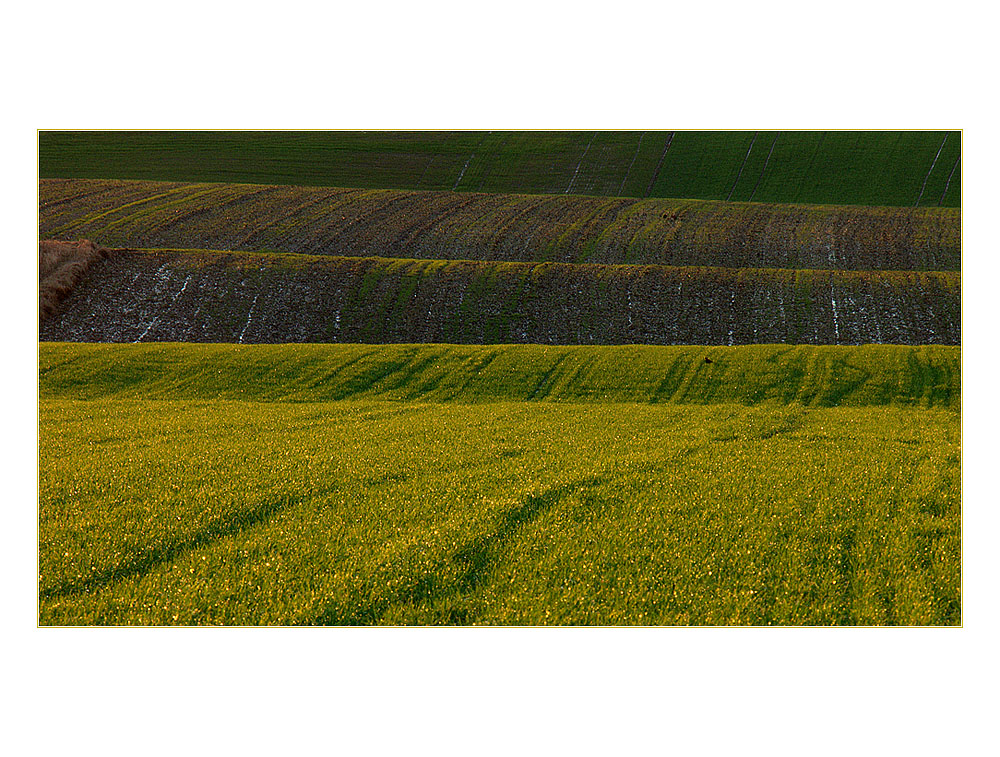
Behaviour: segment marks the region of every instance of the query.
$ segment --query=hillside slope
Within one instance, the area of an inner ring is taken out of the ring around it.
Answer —
[[[621,266],[361,258],[196,251],[117,251],[110,260],[97,264],[41,329],[41,339],[55,341],[172,341],[266,343],[270,342],[632,344],[717,344],[793,343],[816,344],[958,344],[960,340],[960,274],[947,272],[882,272],[646,266]]]
[[[610,198],[287,187],[238,184],[194,184],[76,180],[42,180],[40,184],[39,229],[41,237],[88,238],[112,247],[265,250],[309,254],[445,259],[651,264],[744,267],[915,270],[960,270],[962,214],[956,209],[819,206],[679,200]]]
[[[46,178],[89,178],[311,185],[543,194],[692,198],[741,201],[943,207],[961,206],[961,132],[897,131],[820,131],[468,132],[66,132],[44,131],[39,134],[39,176]]]

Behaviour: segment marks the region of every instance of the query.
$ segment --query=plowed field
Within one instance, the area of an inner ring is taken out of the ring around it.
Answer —
[[[205,251],[118,251],[111,259],[98,264],[41,329],[41,339],[58,341],[318,342],[404,342],[591,344],[717,344],[792,343],[815,344],[958,344],[960,339],[960,274],[944,272],[883,272],[511,263],[252,254]]]
[[[64,239],[87,238],[105,246],[259,250],[312,254],[447,259],[574,262],[861,270],[959,270],[961,213],[955,209],[815,206],[634,199],[289,187],[74,180],[41,181],[39,235]]]

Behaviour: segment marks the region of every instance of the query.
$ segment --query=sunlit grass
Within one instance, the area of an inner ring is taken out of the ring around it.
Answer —
[[[953,410],[911,406],[812,407],[772,400],[750,407],[727,399],[697,406],[611,401],[509,401],[480,397],[477,402],[365,399],[260,402],[197,396],[163,399],[184,384],[156,383],[164,353],[149,352],[151,373],[119,396],[74,400],[66,361],[56,382],[53,356],[67,346],[42,345],[40,420],[39,585],[41,624],[957,624],[961,622],[960,415]],[[101,386],[82,346],[76,346],[80,397]],[[117,365],[108,352],[104,372]]]

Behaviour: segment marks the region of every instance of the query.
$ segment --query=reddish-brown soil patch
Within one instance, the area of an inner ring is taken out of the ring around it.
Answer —
[[[108,257],[110,253],[107,249],[98,246],[88,240],[70,241],[44,240],[39,242],[39,319],[44,320],[54,312],[59,304],[73,289],[94,262]]]

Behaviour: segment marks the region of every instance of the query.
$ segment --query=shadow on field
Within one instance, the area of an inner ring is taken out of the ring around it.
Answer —
[[[219,518],[182,540],[129,557],[119,564],[79,581],[71,581],[66,584],[38,592],[40,601],[58,599],[99,590],[111,584],[148,574],[158,567],[174,560],[193,550],[207,546],[216,541],[239,534],[270,519],[285,509],[300,503],[301,498],[287,497],[264,503],[238,513],[229,518]]]
[[[383,621],[392,608],[400,605],[413,607],[442,600],[450,600],[450,606],[434,612],[433,625],[465,624],[473,621],[468,610],[460,606],[464,596],[473,593],[486,581],[501,559],[509,544],[519,531],[565,497],[577,491],[605,483],[602,476],[591,476],[526,497],[519,505],[504,512],[493,530],[465,543],[450,557],[450,561],[458,570],[458,576],[444,580],[441,576],[454,570],[438,570],[421,576],[413,583],[391,592],[383,598],[377,598],[377,583],[382,576],[399,574],[399,566],[384,566],[382,572],[368,581],[366,593],[357,595],[355,603],[350,606],[331,602],[311,623],[315,625],[374,625]]]

